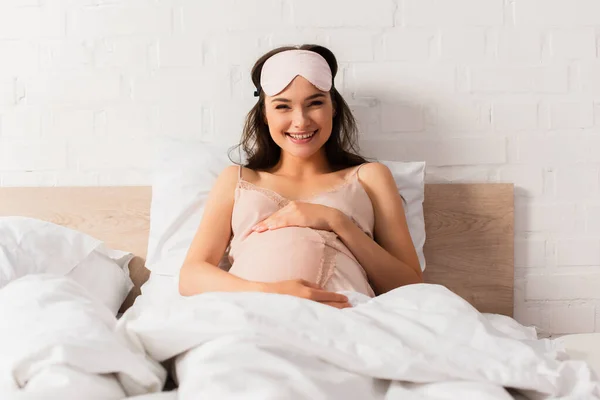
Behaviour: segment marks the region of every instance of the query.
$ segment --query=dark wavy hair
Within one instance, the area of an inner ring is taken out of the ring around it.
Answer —
[[[251,74],[252,80],[259,93],[258,101],[249,112],[246,118],[240,143],[232,149],[241,148],[246,156],[245,167],[255,170],[266,170],[275,166],[280,159],[281,149],[272,139],[267,125],[264,120],[265,116],[265,96],[260,87],[260,78],[263,65],[271,56],[284,51],[298,49],[312,51],[321,55],[326,60],[330,67],[333,81],[338,71],[337,60],[332,52],[323,46],[311,44],[306,44],[299,46],[286,46],[273,49],[258,59],[252,69]],[[331,136],[324,145],[326,157],[331,167],[335,170],[340,170],[365,163],[366,159],[359,155],[357,140],[358,128],[354,117],[349,107],[332,82],[332,87],[330,91],[334,111]]]

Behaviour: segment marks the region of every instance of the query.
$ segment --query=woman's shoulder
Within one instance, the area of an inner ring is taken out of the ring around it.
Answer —
[[[219,174],[213,186],[213,190],[221,190],[226,191],[230,190],[233,191],[237,185],[239,179],[239,175],[240,167],[237,165],[229,165],[222,170]]]
[[[378,162],[370,162],[359,165],[356,172],[358,180],[367,188],[374,190],[382,190],[391,189],[396,190],[396,184],[391,171],[385,164]]]
[[[231,178],[232,177],[236,177],[244,176],[248,174],[252,175],[256,175],[257,171],[238,164],[233,164],[224,168],[221,172],[219,176],[227,177]]]
[[[211,196],[215,197],[223,201],[229,199],[233,200],[236,186],[237,188],[238,181],[238,175],[239,167],[235,165],[231,165],[224,168],[219,174],[214,182],[212,187],[210,191]]]
[[[239,179],[247,180],[248,181],[253,182],[257,180],[259,176],[259,172],[256,170],[248,168],[244,166],[237,166],[238,170],[238,175]],[[268,172],[262,171],[262,172],[263,174]]]
[[[366,162],[356,167],[356,173],[359,174],[359,179],[364,180],[370,180],[375,179],[379,180],[383,178],[390,177],[392,176],[390,169],[386,165],[379,162]]]
[[[239,176],[240,166],[236,165],[229,165],[223,169],[219,175],[218,179],[224,181],[228,182],[237,180],[238,176]]]

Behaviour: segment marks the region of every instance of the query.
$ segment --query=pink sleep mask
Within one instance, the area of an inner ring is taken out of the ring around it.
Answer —
[[[288,50],[276,54],[269,58],[264,64],[261,73],[260,86],[266,95],[273,96],[284,90],[296,76],[301,75],[319,89],[323,91],[329,91],[332,86],[332,75],[331,70],[326,60],[319,54],[315,52],[306,50]]]

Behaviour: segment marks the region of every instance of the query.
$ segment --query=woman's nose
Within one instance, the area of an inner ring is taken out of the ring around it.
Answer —
[[[294,111],[293,116],[293,121],[292,121],[295,127],[300,128],[307,126],[310,124],[310,119],[305,110],[300,109],[302,110],[298,110]]]

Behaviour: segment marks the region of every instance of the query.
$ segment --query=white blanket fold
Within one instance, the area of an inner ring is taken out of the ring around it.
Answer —
[[[166,296],[158,301],[138,301],[118,323],[118,328],[139,351],[145,351],[155,360],[162,361],[178,356],[175,364],[180,387],[179,398],[260,399],[303,398],[441,399],[452,398],[503,399],[512,398],[504,388],[519,388],[531,398],[550,398],[587,399],[600,398],[600,386],[587,364],[577,361],[560,361],[564,354],[554,350],[550,340],[536,340],[535,330],[522,326],[510,318],[479,313],[471,305],[442,286],[427,284],[404,286],[372,300],[353,294],[354,308],[342,310],[290,296],[256,293],[213,293],[185,298],[176,295]]]
[[[164,369],[155,361],[142,352],[137,352],[114,330],[117,321],[108,308],[87,294],[84,288],[68,277],[45,274],[33,274],[14,280],[0,290],[0,398],[5,399],[16,397],[22,398],[26,392],[32,398],[122,399],[128,395],[141,394],[161,390],[166,376]]]

